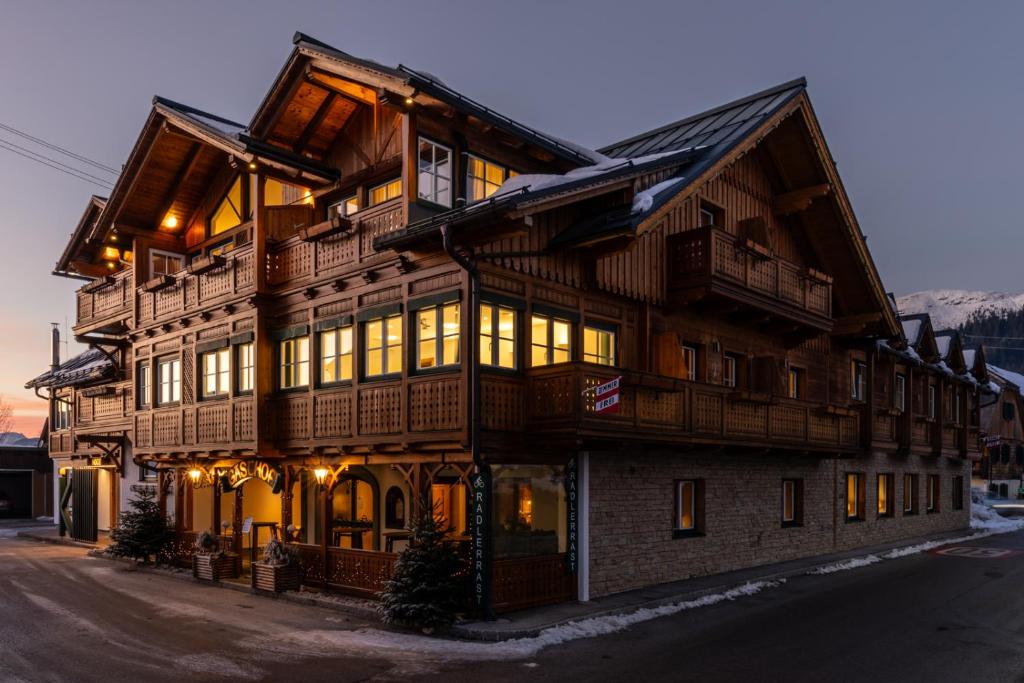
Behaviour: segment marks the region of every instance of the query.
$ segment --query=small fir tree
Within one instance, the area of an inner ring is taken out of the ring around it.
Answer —
[[[427,632],[439,627],[451,626],[464,601],[466,580],[465,562],[453,546],[443,543],[443,537],[449,530],[442,515],[433,509],[428,498],[423,497],[420,507],[421,513],[411,518],[409,528],[411,535],[408,546],[398,555],[393,576],[386,584],[380,595],[381,601],[379,609],[386,623],[422,629]]]
[[[156,499],[156,493],[151,487],[143,486],[131,487],[137,496],[129,502],[130,510],[121,513],[119,525],[111,533],[113,542],[107,551],[115,557],[126,557],[148,563],[150,556],[157,556],[171,541],[173,534],[166,518],[162,512]]]

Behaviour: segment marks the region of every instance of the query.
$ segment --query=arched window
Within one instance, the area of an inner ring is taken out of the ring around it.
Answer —
[[[392,486],[387,491],[385,497],[385,528],[400,529],[405,528],[405,495],[401,488],[396,486]]]

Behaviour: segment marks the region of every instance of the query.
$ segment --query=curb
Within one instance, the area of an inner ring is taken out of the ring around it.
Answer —
[[[88,549],[99,549],[96,544],[89,543],[58,536],[56,537],[34,533],[27,531],[19,531],[15,537],[23,538],[49,544],[70,546]]]

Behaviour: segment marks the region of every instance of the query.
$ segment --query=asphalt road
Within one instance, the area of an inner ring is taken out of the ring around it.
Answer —
[[[386,630],[337,612],[211,587],[146,572],[130,571],[125,565],[87,557],[81,549],[0,537],[0,681],[352,681],[361,680],[526,681],[930,681],[963,680],[1024,681],[1024,531],[981,539],[964,545],[1022,551],[1016,556],[983,559],[923,554],[829,575],[799,577],[755,595],[650,621],[604,637],[579,640],[535,652],[528,644],[457,643]]]

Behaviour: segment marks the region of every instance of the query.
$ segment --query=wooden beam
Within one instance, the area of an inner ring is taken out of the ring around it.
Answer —
[[[185,157],[184,164],[170,184],[161,201],[159,210],[156,216],[157,228],[163,219],[170,210],[181,188],[195,169],[203,147],[201,143],[195,141]],[[182,229],[186,227],[183,215],[179,220]]]
[[[323,122],[339,95],[333,91],[328,91],[326,96],[314,114],[293,145],[291,150],[298,155],[306,146],[312,136]]]
[[[788,215],[806,210],[815,198],[826,196],[831,192],[831,185],[826,183],[807,187],[776,196],[773,203],[774,213],[778,216]]]
[[[881,317],[881,313],[875,312],[866,314],[852,315],[836,319],[832,332],[833,335],[840,336],[859,333],[870,325],[879,321]]]

